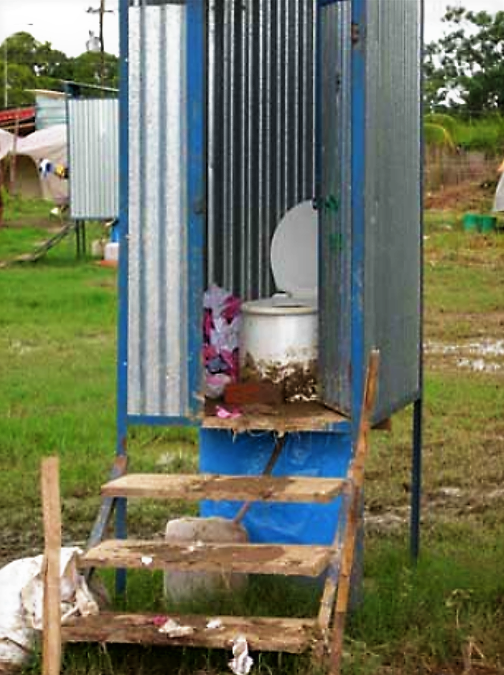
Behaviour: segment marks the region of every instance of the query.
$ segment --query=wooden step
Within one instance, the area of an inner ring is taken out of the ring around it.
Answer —
[[[349,418],[328,408],[316,401],[286,403],[282,405],[260,405],[242,406],[242,415],[237,418],[222,419],[216,415],[216,403],[212,401],[206,401],[205,408],[205,415],[201,423],[204,428],[217,429],[229,429],[239,433],[247,431],[277,431],[283,433],[292,433],[304,431],[327,431],[338,427],[340,431],[351,432]]]
[[[168,543],[164,541],[109,540],[101,543],[84,553],[80,559],[80,567],[97,567],[152,569],[170,569],[184,571],[226,572],[295,575],[317,577],[326,569],[334,553],[330,547],[314,546],[261,544],[252,544]]]
[[[217,500],[316,503],[328,503],[334,500],[343,490],[347,484],[346,480],[330,478],[250,476],[227,476],[208,474],[187,475],[177,474],[172,475],[162,474],[129,474],[107,483],[102,487],[102,497],[113,497],[199,500],[204,499]]]
[[[231,650],[233,640],[239,635],[245,635],[251,651],[273,651],[293,653],[302,653],[313,647],[320,638],[315,619],[296,619],[244,617],[218,617],[223,626],[216,628],[207,628],[207,624],[216,617],[170,615],[170,618],[176,621],[182,626],[191,626],[194,630],[193,634],[182,637],[170,637],[165,633],[159,631],[159,617],[145,614],[103,613],[96,616],[72,619],[62,627],[62,639],[66,642],[87,642],[133,644],[164,646],[192,646]]]

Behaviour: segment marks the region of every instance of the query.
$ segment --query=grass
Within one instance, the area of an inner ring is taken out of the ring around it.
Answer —
[[[408,409],[395,418],[393,434],[375,434],[367,482],[367,531],[363,606],[350,618],[345,672],[355,674],[461,673],[468,646],[474,644],[475,660],[490,673],[500,672],[504,650],[504,579],[502,575],[504,516],[504,418],[503,372],[475,372],[458,367],[455,354],[427,354],[426,377],[423,529],[423,554],[418,568],[409,566],[407,536],[410,489],[411,413]],[[99,489],[113,460],[115,440],[116,273],[89,260],[76,261],[74,240],[68,239],[33,266],[15,265],[0,271],[0,509],[0,561],[40,551],[42,543],[38,478],[40,458],[57,452],[61,458],[64,534],[66,543],[84,542],[97,511]],[[501,339],[504,316],[504,235],[484,237],[464,234],[457,212],[427,213],[426,266],[426,328],[428,340],[445,346],[484,338]],[[227,672],[228,654],[199,651],[83,647],[66,649],[65,672],[71,675],[103,673],[194,673]],[[193,431],[134,428],[128,440],[134,470],[194,471],[197,465],[196,437]],[[193,610],[253,612],[317,610],[311,588],[267,579],[258,581],[237,597],[204,597]],[[41,205],[10,204],[6,228],[0,229],[0,259],[28,245],[46,217]],[[191,511],[185,504],[131,503],[129,518],[133,534],[160,534],[168,517]],[[166,611],[162,596],[162,577],[130,576],[128,607]],[[256,673],[316,674],[305,658],[256,655]],[[40,672],[36,659],[27,671]]]
[[[429,114],[425,116],[426,128],[426,140],[428,144],[452,147],[458,147],[468,151],[482,151],[494,156],[504,149],[504,119],[499,115],[490,115],[475,119],[466,119],[445,114]]]

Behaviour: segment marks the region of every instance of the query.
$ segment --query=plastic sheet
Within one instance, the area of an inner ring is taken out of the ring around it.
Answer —
[[[240,316],[241,301],[230,293],[213,284],[206,292],[204,296],[203,347],[203,358],[206,372],[205,385],[205,395],[211,398],[219,398],[223,393],[226,385],[237,380],[238,376],[239,362],[238,350],[241,315]]]
[[[43,629],[43,578],[42,573],[43,555],[16,560],[0,569],[0,671],[5,667],[23,664],[33,647],[39,631]],[[98,606],[88,588],[84,578],[78,573],[76,559],[79,549],[75,548],[62,548],[60,557],[61,573],[61,604],[62,622],[71,616],[77,614],[85,616],[98,613]]]
[[[330,504],[301,504],[254,503],[243,520],[251,542],[313,544],[328,545],[333,542],[341,501],[339,497]],[[272,475],[283,476],[344,477],[347,473],[351,455],[351,440],[348,434],[304,432],[289,435]],[[231,431],[211,430],[200,430],[200,471],[207,473],[220,473],[226,475],[261,475],[271,455],[275,442],[275,435],[269,432],[256,432],[234,436]],[[210,502],[206,501],[201,503],[201,514],[206,517],[213,516],[234,517],[240,508],[240,502]]]

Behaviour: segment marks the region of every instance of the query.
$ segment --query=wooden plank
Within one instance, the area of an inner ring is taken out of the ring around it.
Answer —
[[[41,483],[45,545],[43,569],[44,592],[43,601],[43,675],[59,675],[61,666],[61,612],[60,589],[61,514],[60,496],[59,485],[59,461],[57,457],[42,459],[41,472]]]
[[[205,428],[218,429],[231,429],[239,433],[244,431],[261,430],[277,431],[283,433],[318,430],[322,431],[326,430],[332,425],[348,422],[348,418],[316,402],[301,402],[272,406],[263,405],[257,406],[244,406],[242,416],[235,419],[221,419],[215,415],[212,406],[208,406],[201,425]]]
[[[79,564],[83,567],[99,567],[153,569],[170,569],[191,571],[297,575],[316,577],[325,570],[332,552],[330,547],[314,546],[259,544],[219,544],[198,542],[194,543],[168,543],[163,540],[156,541],[110,540],[101,543],[81,556]]]
[[[340,675],[343,649],[344,632],[350,595],[351,581],[357,535],[362,516],[361,502],[364,479],[365,463],[369,450],[369,438],[371,427],[370,419],[375,403],[378,383],[379,351],[371,351],[367,372],[355,454],[349,473],[353,487],[346,519],[344,537],[342,543],[342,556],[336,600],[330,659],[330,675]]]
[[[158,617],[151,615],[108,613],[101,613],[100,615],[83,618],[73,619],[62,628],[63,639],[67,642],[89,642],[150,645],[161,646],[185,646],[204,647],[212,649],[231,649],[232,642],[238,634],[245,636],[251,650],[296,653],[302,653],[313,647],[319,639],[315,619],[302,619],[231,617],[218,617],[223,626],[216,629],[207,629],[208,622],[217,617],[170,615],[169,617],[183,626],[191,626],[194,630],[194,634],[181,637],[170,637],[166,634],[159,632]]]
[[[192,475],[176,474],[172,475],[160,474],[130,474],[109,482],[102,487],[102,496],[110,497],[172,499],[193,500],[198,501],[202,499],[216,500],[315,503],[328,503],[334,500],[344,489],[347,483],[341,479],[299,477],[227,476],[206,474]]]

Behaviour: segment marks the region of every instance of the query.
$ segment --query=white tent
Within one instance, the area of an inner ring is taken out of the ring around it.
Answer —
[[[67,166],[67,126],[63,124],[49,127],[35,132],[23,138],[18,139],[16,150],[16,156],[23,156],[31,158],[35,166],[40,182],[43,197],[54,201],[59,204],[66,203],[68,199],[68,189],[67,182],[53,175],[41,178],[38,170],[39,162],[44,159],[48,160],[53,164]]]
[[[7,131],[0,129],[0,162],[8,154],[12,151],[14,143],[14,135]]]
[[[14,154],[16,158],[15,185],[16,192],[22,196],[29,197],[42,197],[53,201],[60,205],[68,202],[68,182],[53,175],[42,177],[39,171],[39,162],[44,159],[55,165],[62,165],[67,166],[67,125],[61,124],[37,131],[23,138],[19,137],[16,142],[13,135],[6,132],[0,133],[0,160],[10,153]]]
[[[500,170],[501,174],[496,193],[494,207],[494,212],[504,212],[504,161]]]

